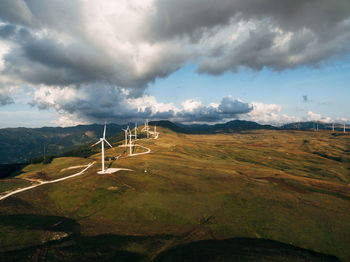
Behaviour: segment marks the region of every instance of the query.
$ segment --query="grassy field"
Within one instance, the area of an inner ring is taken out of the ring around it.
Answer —
[[[97,175],[101,167],[100,153],[88,158],[60,158],[47,165],[40,164],[27,166],[21,175],[12,179],[0,180],[0,190],[5,191],[18,181],[25,182],[29,179],[51,180],[78,172],[84,168],[66,169],[71,166],[85,165],[93,161],[97,162],[82,175],[62,182],[44,185],[8,198],[0,202],[0,257],[5,261],[43,261],[91,260],[116,261],[182,261],[189,258],[196,261],[229,261],[234,256],[239,261],[337,261],[336,257],[343,261],[350,261],[350,134],[333,135],[327,131],[317,132],[261,130],[231,134],[201,135],[178,134],[159,127],[160,135],[158,140],[140,140],[136,142],[151,149],[152,153],[133,157],[127,157],[125,148],[108,149],[106,156],[123,155],[119,160],[105,162],[107,166],[128,168],[134,171],[120,171],[114,174]],[[144,149],[136,147],[134,153],[142,153]]]

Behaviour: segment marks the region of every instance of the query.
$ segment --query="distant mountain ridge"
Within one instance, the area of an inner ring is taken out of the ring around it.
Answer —
[[[88,150],[85,145],[99,138],[103,131],[103,125],[95,124],[91,125],[80,125],[72,127],[53,127],[31,128],[8,128],[0,129],[0,164],[24,163],[34,158],[43,156],[45,146],[45,155],[63,155],[67,152],[84,151]],[[178,133],[195,134],[204,134],[231,133],[244,131],[265,129],[272,130],[314,130],[317,126],[317,122],[304,122],[292,123],[277,127],[270,125],[264,125],[251,121],[239,120],[235,120],[224,123],[210,125],[206,124],[195,124],[189,125],[163,120],[158,121],[152,121],[148,123],[151,126],[157,125],[171,130]],[[111,141],[122,139],[122,129],[126,125],[110,124],[107,127],[107,137],[113,137]],[[331,130],[332,123],[318,123],[318,130]],[[335,124],[335,131],[342,131],[341,124]]]
[[[235,132],[252,130],[265,129],[277,129],[279,128],[269,125],[262,125],[252,121],[239,120],[235,120],[224,123],[210,125],[208,124],[195,124],[189,125],[178,123],[174,123],[170,121],[166,121],[153,121],[148,124],[153,125],[161,126],[169,129],[175,132],[193,134],[204,134],[227,133],[231,133]]]

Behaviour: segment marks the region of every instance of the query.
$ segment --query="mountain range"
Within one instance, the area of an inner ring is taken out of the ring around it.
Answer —
[[[72,127],[54,127],[32,128],[8,128],[0,129],[0,164],[24,163],[36,158],[51,155],[58,155],[67,154],[67,152],[74,152],[81,151],[82,146],[84,151],[88,150],[87,144],[92,142],[99,138],[103,131],[103,125],[95,124],[90,125],[80,125]],[[262,125],[252,121],[236,120],[218,124],[211,125],[205,124],[197,124],[187,125],[164,120],[159,121],[152,121],[148,124],[151,126],[155,125],[165,127],[178,133],[195,134],[206,134],[229,133],[244,131],[264,129],[271,130],[275,129],[308,130],[312,130],[317,126],[316,122],[306,122],[292,123],[277,127],[270,125]],[[121,140],[123,136],[122,131],[123,126],[116,124],[109,124],[107,127],[107,137],[112,137],[113,140]],[[322,123],[318,123],[318,129],[330,129],[332,124]],[[338,123],[335,128],[340,131],[340,126]]]

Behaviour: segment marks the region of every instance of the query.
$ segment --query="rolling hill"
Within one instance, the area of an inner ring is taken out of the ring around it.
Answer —
[[[160,125],[156,128],[160,133],[159,139],[141,139],[136,143],[152,150],[149,154],[128,157],[125,148],[107,149],[106,157],[121,156],[118,160],[108,161],[107,165],[114,168],[128,168],[134,170],[98,175],[101,154],[97,153],[87,158],[71,157],[56,158],[49,164],[32,164],[23,168],[23,173],[16,177],[0,180],[0,194],[43,181],[51,181],[69,176],[85,169],[88,163],[95,163],[82,174],[60,182],[43,185],[11,196],[0,201],[0,258],[5,261],[199,261],[350,261],[350,227],[350,137],[347,133],[335,136],[325,131],[316,132],[277,130],[253,130],[227,134],[189,134],[175,132]],[[135,154],[144,152],[143,147],[135,147]],[[113,144],[117,145],[120,141],[116,138]]]
[[[45,149],[45,155],[72,155],[72,152],[87,151],[85,144],[96,140],[101,134],[103,129],[103,125],[92,124],[94,125],[82,125],[64,128],[58,127],[28,128],[10,128],[0,129],[0,164],[24,163],[29,161],[34,158],[42,157]],[[231,133],[253,130],[299,130],[312,130],[316,126],[316,122],[304,122],[287,124],[280,127],[276,127],[269,125],[262,125],[252,121],[236,120],[230,121],[226,123],[209,125],[207,124],[201,124],[187,125],[179,123],[173,123],[162,119],[161,121],[150,121],[151,126],[155,125],[166,128],[178,133],[191,134],[208,134]],[[121,130],[123,126],[115,124],[109,124],[107,129],[108,131],[107,136],[112,137],[117,134],[120,134],[116,139],[120,140],[122,135]],[[330,130],[331,124],[319,123],[319,130]],[[341,125],[337,124],[336,131],[342,131]]]
[[[275,127],[270,125],[262,125],[252,121],[238,120],[233,120],[226,123],[209,125],[207,124],[203,124],[185,125],[177,124],[181,127],[186,130],[187,130],[187,133],[198,134],[205,134],[226,133],[231,133],[243,131],[254,130],[259,130],[264,129],[268,130],[279,129]]]
[[[84,151],[87,147],[84,145],[98,139],[103,129],[103,125],[92,124],[94,125],[80,125],[73,127],[68,127],[64,128],[58,127],[28,128],[10,128],[0,129],[0,164],[24,163],[29,161],[34,158],[43,157],[45,151],[45,155],[72,155],[72,151]],[[201,134],[224,133],[238,132],[244,130],[267,129],[273,129],[272,126],[258,124],[254,122],[235,120],[224,124],[208,125],[186,125],[176,124],[169,121],[152,121],[149,125],[156,125],[168,128],[174,132],[183,133]],[[122,132],[122,126],[115,124],[109,124],[107,129],[108,131],[107,136],[110,137]]]
[[[29,128],[8,128],[0,129],[0,164],[21,163],[28,162],[30,159],[43,156],[45,151],[46,155],[57,155],[70,150],[77,146],[96,140],[101,134],[103,130],[103,125],[92,124],[94,125],[80,125],[73,127],[65,127],[67,128],[57,127]],[[107,136],[112,136],[121,131],[121,126],[114,124],[109,124]]]

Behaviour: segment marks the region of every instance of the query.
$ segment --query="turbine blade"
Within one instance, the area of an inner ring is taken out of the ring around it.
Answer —
[[[112,148],[113,148],[109,142],[105,139],[103,140]]]
[[[101,140],[99,140],[99,141],[89,147],[91,148],[95,146],[100,143],[101,143]]]
[[[104,130],[103,134],[103,138],[105,138],[106,130],[106,119],[105,122]]]

